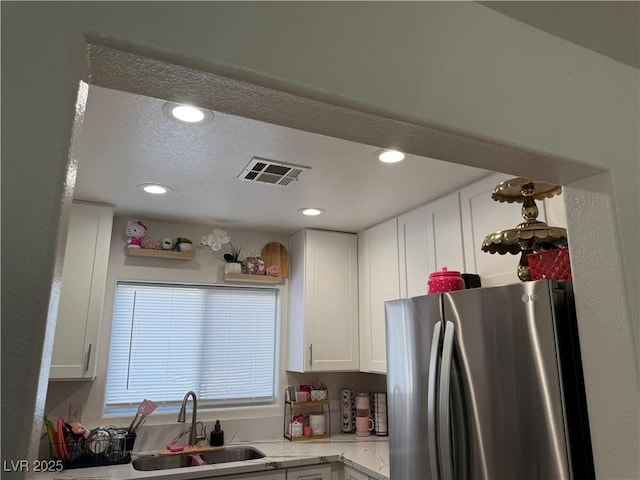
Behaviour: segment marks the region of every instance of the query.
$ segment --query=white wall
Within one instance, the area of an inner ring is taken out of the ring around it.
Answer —
[[[50,288],[60,280],[60,265],[55,262],[63,237],[74,180],[68,169],[68,149],[78,82],[85,67],[83,32],[90,31],[160,51],[183,63],[204,68],[223,65],[246,78],[318,98],[345,103],[406,121],[439,125],[534,150],[573,158],[609,170],[610,193],[601,182],[594,185],[595,202],[611,204],[601,224],[614,238],[608,247],[616,258],[626,255],[607,286],[621,292],[621,299],[608,310],[586,308],[585,298],[607,295],[593,278],[576,276],[581,327],[593,334],[617,317],[617,336],[583,350],[590,366],[599,361],[615,363],[617,369],[586,371],[596,466],[599,478],[638,478],[638,422],[637,305],[629,300],[639,291],[638,214],[639,102],[638,71],[512,20],[473,2],[333,2],[329,3],[175,2],[2,2],[2,121],[3,226],[21,234],[4,237],[4,251],[23,251],[25,237],[35,242],[28,254],[3,257],[2,387],[3,427],[14,433],[9,444],[3,435],[3,459],[33,457],[43,411],[57,301]],[[493,166],[490,160],[452,153],[451,160],[515,174],[513,165]],[[569,208],[569,227],[595,225],[589,211]],[[588,262],[597,270],[607,270],[604,257],[593,253],[573,256],[575,268]],[[564,183],[555,168],[542,170],[540,179]],[[588,240],[575,237],[571,245],[588,252]],[[584,186],[567,193],[567,204],[579,198]]]

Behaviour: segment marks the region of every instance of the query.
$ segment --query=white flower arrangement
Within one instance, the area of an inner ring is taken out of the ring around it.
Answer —
[[[231,253],[224,254],[224,259],[228,262],[232,263],[233,262],[241,263],[239,259],[241,248],[236,248],[231,243],[231,239],[227,232],[216,227],[208,236],[202,236],[200,247],[209,247],[214,251],[220,251],[223,245],[228,244],[231,249]]]
[[[224,244],[230,243],[230,237],[226,231],[216,228],[207,236],[203,236],[201,240],[201,247],[205,246],[209,246],[213,251],[219,251]]]

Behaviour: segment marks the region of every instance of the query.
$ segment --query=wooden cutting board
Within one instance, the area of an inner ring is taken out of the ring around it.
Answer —
[[[285,246],[277,242],[271,242],[264,246],[261,253],[266,267],[267,268],[272,265],[278,265],[281,270],[280,278],[288,278],[288,254]]]

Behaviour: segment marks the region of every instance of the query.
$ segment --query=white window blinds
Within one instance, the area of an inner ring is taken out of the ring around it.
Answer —
[[[146,397],[166,407],[178,406],[187,391],[192,390],[198,395],[199,405],[222,406],[255,405],[272,404],[274,399],[277,293],[277,289],[262,289],[118,282],[115,296],[107,382],[105,413],[125,413],[136,407]]]

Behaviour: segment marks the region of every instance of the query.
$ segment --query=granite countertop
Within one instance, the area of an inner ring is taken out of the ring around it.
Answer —
[[[334,462],[342,462],[355,468],[377,480],[389,480],[389,458],[388,439],[379,437],[366,437],[360,438],[353,435],[337,435],[331,438],[320,440],[291,442],[285,439],[278,439],[233,443],[227,446],[252,446],[263,452],[266,457],[259,459],[218,464],[153,471],[137,471],[130,464],[65,470],[59,473],[49,473],[33,474],[27,477],[37,480],[98,480],[155,479],[182,480],[229,475]]]

